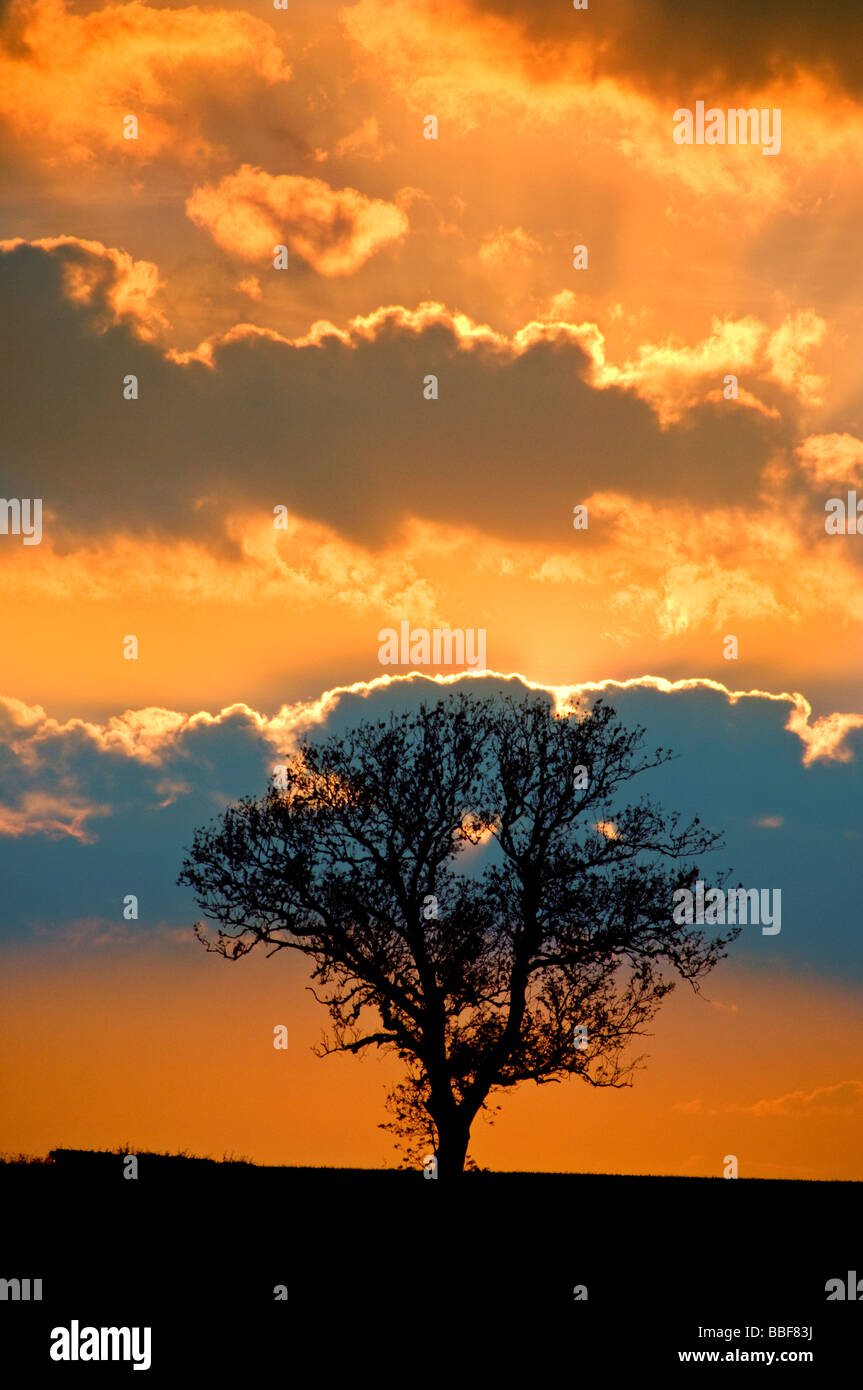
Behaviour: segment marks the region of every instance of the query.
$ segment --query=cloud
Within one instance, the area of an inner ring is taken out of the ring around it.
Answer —
[[[377,118],[370,115],[359,127],[337,141],[335,149],[338,158],[347,158],[351,157],[379,161],[395,150],[395,145],[383,142]]]
[[[141,945],[130,921],[87,916],[62,923],[37,921],[32,924],[32,934],[35,941],[50,943],[52,950],[63,947],[79,950],[97,950],[103,948],[136,948]],[[188,945],[194,938],[191,928],[177,928],[161,923],[149,928],[149,940],[170,947]]]
[[[202,506],[196,515],[206,524],[197,536],[144,534],[130,526],[63,539],[50,517],[40,547],[0,546],[0,582],[11,603],[41,602],[55,623],[63,604],[101,628],[111,604],[154,603],[182,623],[192,603],[226,626],[225,640],[243,640],[255,673],[243,693],[262,699],[261,672],[273,669],[266,610],[272,604],[288,605],[302,628],[304,661],[321,682],[350,669],[365,676],[376,658],[378,629],[406,619],[422,626],[486,626],[495,668],[543,673],[545,653],[575,643],[589,669],[599,662],[616,673],[671,660],[722,677],[718,634],[743,631],[743,657],[759,657],[757,681],[789,682],[790,689],[836,663],[831,648],[816,644],[826,625],[863,622],[863,575],[852,554],[822,533],[807,537],[803,507],[777,509],[774,498],[752,508],[650,503],[622,494],[585,494],[595,538],[589,550],[571,541],[552,546],[540,537],[503,539],[465,524],[408,519],[376,546],[341,535],[338,529],[303,516],[292,506],[287,529],[275,529],[272,502],[291,495],[274,487],[266,497],[227,498],[220,507]],[[191,650],[172,668],[180,689],[206,702],[213,691]],[[765,547],[777,562],[769,571],[761,563]],[[49,643],[42,675],[49,677],[53,662]],[[819,736],[843,737],[843,723]],[[807,648],[804,671],[794,655]]]
[[[536,240],[527,234],[521,226],[509,229],[502,227],[482,239],[478,252],[478,258],[483,266],[497,268],[505,265],[517,257],[522,257],[541,251],[541,246]]]
[[[709,336],[691,345],[671,341],[643,344],[633,357],[618,365],[608,360],[605,336],[597,323],[566,318],[574,309],[573,296],[566,292],[556,296],[550,311],[507,335],[431,300],[412,309],[392,304],[350,319],[343,330],[328,321],[315,322],[305,335],[292,338],[252,324],[239,324],[202,342],[197,349],[169,354],[173,360],[185,363],[196,360],[213,367],[217,348],[258,336],[296,348],[324,345],[328,337],[353,347],[399,330],[417,335],[436,327],[448,328],[463,352],[483,346],[495,350],[501,361],[520,357],[545,344],[586,354],[589,361],[588,381],[597,391],[619,387],[650,404],[662,426],[679,422],[686,413],[707,402],[718,402],[723,410],[734,409],[725,402],[722,389],[710,389],[728,371],[749,369],[752,379],[775,383],[777,360],[783,360],[782,385],[789,395],[811,404],[810,393],[821,380],[810,367],[805,353],[822,342],[827,325],[813,314],[788,316],[772,334],[763,322],[751,316],[740,320],[714,318]],[[478,257],[493,266],[516,250],[541,249],[518,228],[511,231],[502,229],[481,243]],[[740,404],[754,407],[768,419],[780,419],[780,411],[766,407],[745,388],[740,394]],[[800,318],[805,318],[808,335],[793,348],[793,362],[787,359]]]
[[[251,299],[257,301],[262,298],[262,291],[260,282],[256,276],[250,276],[244,278],[237,282],[237,289],[242,293],[246,294]]]
[[[809,1092],[799,1090],[771,1099],[762,1100],[748,1106],[740,1107],[741,1112],[759,1117],[782,1118],[807,1118],[818,1115],[851,1116],[863,1110],[863,1083],[856,1080],[849,1080],[828,1086],[817,1088]]]
[[[466,524],[525,540],[561,535],[575,498],[592,493],[599,475],[607,492],[642,494],[646,477],[655,498],[686,497],[692,506],[733,493],[742,508],[755,498],[766,461],[783,435],[755,411],[695,404],[680,427],[664,427],[642,396],[650,371],[624,388],[614,379],[597,324],[534,320],[509,336],[436,303],[386,306],[351,318],[345,328],[320,320],[298,339],[249,323],[210,337],[190,352],[138,341],[142,322],[154,326],[152,299],[103,282],[106,252],[76,241],[50,250],[20,242],[0,256],[0,305],[16,351],[0,382],[0,405],[8,454],[14,461],[12,495],[41,496],[55,517],[47,537],[93,536],[108,523],[129,530],[204,537],[231,554],[221,521],[237,494],[237,459],[242,459],[242,495],[270,511],[277,502],[352,539],[381,545],[412,517]],[[349,236],[341,247],[322,253],[329,268],[366,252]],[[525,470],[537,458],[543,459],[543,488],[525,486]],[[139,376],[140,400],[124,401],[121,384],[127,372]],[[440,377],[440,398],[425,401],[421,385],[430,371]],[[68,298],[71,274],[87,285],[86,295]],[[345,481],[357,475],[365,481],[360,489]],[[585,535],[584,550],[597,542],[592,532]],[[47,393],[46,379],[63,386]],[[79,268],[89,253],[94,268]]]
[[[588,50],[597,79],[614,75],[672,95],[702,82],[726,91],[733,85],[744,90],[769,81],[792,77],[798,70],[828,71],[831,80],[858,96],[861,92],[860,69],[855,57],[863,40],[863,18],[856,7],[839,4],[816,14],[807,0],[764,0],[756,7],[744,0],[729,0],[720,8],[690,7],[684,12],[674,0],[623,0],[574,15],[569,6],[549,6],[540,0],[472,0],[460,13],[469,11],[491,23],[508,26],[526,42],[551,52],[551,44]]]
[[[672,198],[672,210],[696,221],[702,216],[735,231],[756,227],[800,197],[800,173],[832,165],[840,149],[852,158],[863,128],[859,106],[836,91],[831,71],[822,63],[805,64],[811,52],[794,61],[752,64],[742,86],[739,58],[724,71],[716,52],[731,57],[730,38],[737,44],[740,32],[722,17],[699,24],[694,43],[678,9],[662,11],[666,0],[642,7],[632,0],[594,12],[577,13],[568,5],[553,7],[555,18],[539,19],[537,6],[454,3],[439,8],[416,0],[360,0],[340,11],[345,31],[376,76],[381,73],[414,113],[436,113],[444,138],[456,138],[495,122],[523,131],[539,129],[577,139],[580,157],[624,158],[629,178],[636,169],[662,182]],[[698,98],[724,106],[781,107],[785,116],[781,159],[763,158],[760,149],[726,146],[680,148],[672,142],[673,110]],[[784,15],[775,20],[777,30],[787,25]],[[672,33],[658,47],[657,35]]]
[[[833,433],[820,435],[811,435],[798,445],[795,452],[801,470],[816,483],[842,483],[857,487],[863,484],[863,441],[848,433]]]
[[[114,596],[229,605],[287,602],[320,626],[309,660],[320,683],[367,671],[375,649],[349,617],[374,618],[374,632],[399,620],[489,628],[493,666],[542,674],[561,641],[577,642],[585,671],[693,670],[715,675],[722,632],[739,632],[753,685],[790,689],[844,669],[848,656],[824,635],[833,627],[863,623],[863,572],[854,551],[823,532],[823,504],[813,500],[794,459],[794,410],[765,378],[774,326],[723,319],[701,343],[658,342],[615,362],[598,323],[575,319],[570,302],[508,334],[437,303],[383,306],[338,326],[321,319],[297,337],[246,322],[184,351],[170,347],[157,268],[98,242],[59,236],[34,245],[15,239],[0,255],[0,297],[8,336],[16,345],[0,381],[0,406],[7,449],[5,494],[44,499],[43,541],[40,547],[0,546],[3,586],[18,599],[77,599],[99,604]],[[853,701],[832,692],[825,713],[794,704],[789,713],[813,760],[847,760],[860,719]],[[696,397],[719,377],[722,353],[752,356],[745,380],[784,405],[781,419]],[[226,687],[200,689],[190,669],[179,685],[204,701],[227,696]],[[262,620],[257,621],[259,670],[274,671]],[[289,537],[271,527],[275,505],[285,504],[293,520]],[[573,503],[589,506],[590,530],[572,532]],[[439,377],[440,399],[426,402],[421,385],[430,371]],[[126,373],[139,377],[140,400],[122,399]],[[157,684],[145,696],[155,705],[165,697]],[[264,684],[238,692],[263,700]],[[461,572],[476,576],[469,589],[456,580]],[[542,487],[532,480],[541,460]]]
[[[741,967],[800,968],[815,974],[859,975],[859,912],[853,876],[847,874],[847,841],[833,832],[834,824],[859,822],[863,760],[840,763],[826,752],[807,764],[789,733],[786,715],[796,697],[768,692],[732,691],[706,679],[672,682],[655,677],[549,686],[517,676],[455,673],[435,678],[417,672],[339,686],[267,711],[239,702],[212,712],[147,707],[100,719],[58,719],[44,709],[7,698],[0,701],[0,805],[24,810],[0,837],[0,875],[6,885],[3,930],[7,936],[43,922],[119,916],[124,894],[134,891],[141,904],[140,932],[193,920],[191,902],[173,885],[182,852],[194,829],[241,795],[262,793],[274,769],[304,738],[343,733],[364,719],[385,719],[461,689],[482,696],[546,691],[551,704],[561,709],[593,702],[597,694],[614,707],[626,728],[643,727],[646,748],[671,747],[677,756],[667,767],[654,769],[633,791],[725,834],[725,846],[697,865],[706,880],[729,869],[741,884],[769,884],[782,888],[782,934],[774,939],[747,931],[735,954]],[[766,793],[795,806],[794,822],[782,836],[752,836],[751,821]],[[65,884],[60,903],[56,882]],[[603,818],[614,819],[616,803]]]
[[[48,715],[42,706],[34,706],[10,696],[0,697],[0,737],[21,768],[36,768],[44,770],[56,753],[57,741],[74,740],[75,744],[92,744],[107,753],[115,753],[141,762],[155,765],[160,763],[164,752],[190,722],[190,718],[178,712],[154,707],[126,711],[123,715],[110,717],[104,725],[78,718],[61,721]],[[234,706],[222,711],[219,718],[228,718],[234,713]],[[212,721],[213,716],[203,714],[191,718],[204,722]]]
[[[723,391],[718,387],[710,392],[709,383],[724,381],[725,373],[741,374],[746,371],[765,382],[776,381],[788,394],[809,405],[819,404],[823,379],[812,370],[807,355],[822,344],[827,324],[814,313],[789,315],[773,333],[759,320],[751,315],[738,320],[713,317],[710,336],[691,346],[669,341],[660,344],[644,343],[633,358],[619,367],[606,363],[603,343],[598,344],[595,379],[599,385],[617,384],[633,390],[654,406],[663,425],[680,420],[685,412],[706,398],[723,404]],[[738,403],[757,409],[768,418],[778,418],[779,411],[768,409],[755,395],[743,389]]]
[[[587,554],[569,547],[512,556],[511,563],[520,568],[537,556],[531,579],[546,586],[577,586],[582,595],[590,595],[594,583],[604,587],[607,630],[629,637],[648,628],[665,639],[726,628],[727,623],[761,621],[819,625],[829,610],[852,622],[863,622],[863,580],[852,556],[832,546],[822,529],[807,535],[808,505],[790,495],[784,496],[782,514],[777,514],[775,493],[757,504],[709,506],[677,501],[672,504],[604,491],[582,497],[597,533],[596,546]],[[767,569],[761,557],[765,546],[777,562]],[[644,537],[650,537],[649,551],[644,550]]]
[[[135,1],[77,14],[61,0],[13,0],[4,19],[0,49],[0,114],[22,143],[35,144],[46,161],[85,163],[108,151],[141,161],[165,154],[187,163],[211,152],[211,147],[199,128],[195,99],[188,99],[203,78],[210,86],[225,81],[227,91],[249,77],[270,85],[290,78],[272,27],[248,13],[216,9],[150,7]],[[124,117],[130,113],[138,118],[138,140],[124,138]]]
[[[863,715],[835,713],[818,718],[810,723],[812,712],[808,702],[799,694],[794,701],[794,708],[789,715],[787,728],[802,739],[806,747],[804,762],[807,766],[821,759],[842,762],[850,761],[853,755],[847,735],[863,727]]]
[[[474,626],[444,562],[479,569],[473,597],[512,636],[518,623],[500,596],[507,581],[526,621],[550,634],[572,589],[596,642],[636,650],[637,669],[650,669],[657,645],[687,640],[686,668],[704,670],[706,647],[729,622],[772,625],[752,634],[748,652],[764,652],[757,680],[799,681],[799,663],[770,653],[788,648],[788,627],[817,650],[807,665],[832,661],[821,635],[826,621],[863,623],[863,575],[852,551],[824,533],[822,514],[793,466],[794,409],[767,380],[776,329],[753,318],[718,321],[700,343],[659,342],[614,362],[599,324],[575,319],[569,299],[508,335],[438,303],[384,306],[339,325],[321,319],[297,337],[245,322],[185,350],[171,347],[157,267],[104,244],[67,236],[5,243],[0,258],[0,299],[13,352],[0,382],[0,405],[8,454],[6,493],[44,499],[44,536],[40,547],[3,546],[0,554],[4,583],[12,594],[102,600],[111,593],[251,604],[264,595],[332,613],[389,610],[421,622],[438,615]],[[748,360],[746,380],[784,405],[779,421],[707,397],[723,366]],[[842,750],[856,715],[839,714],[806,735]],[[271,529],[274,505],[285,504],[295,524],[289,542]],[[571,525],[574,502],[589,505],[590,529],[575,536]],[[506,646],[511,666],[531,670],[524,640]],[[421,385],[430,371],[439,377],[440,399],[426,402]],[[122,399],[126,373],[139,377],[140,400]],[[528,481],[537,459],[542,461],[542,487]]]
[[[158,303],[162,289],[158,267],[150,261],[136,260],[126,251],[106,246],[100,242],[67,235],[27,241],[19,237],[0,241],[0,252],[8,256],[20,247],[36,248],[55,258],[62,267],[64,293],[71,303],[97,310],[93,325],[103,330],[110,322],[116,325],[127,324],[136,336],[145,340],[155,339],[168,329],[168,321]]]
[[[720,1114],[747,1115],[762,1118],[814,1119],[827,1116],[840,1117],[852,1117],[863,1109],[863,1082],[850,1080],[823,1087],[818,1087],[809,1092],[797,1090],[772,1099],[761,1100],[749,1105],[727,1103],[718,1108],[710,1106],[700,1098],[674,1104],[671,1109],[683,1115],[714,1117]],[[715,1005],[736,1012],[737,1006]]]
[[[719,1112],[714,1108],[708,1107],[699,1097],[686,1102],[679,1102],[672,1105],[672,1110],[678,1113],[689,1116],[716,1116]],[[686,1161],[690,1163],[696,1163],[700,1155]]]
[[[68,836],[83,843],[92,842],[96,837],[86,824],[90,819],[110,815],[110,806],[89,803],[73,796],[69,798],[48,792],[34,790],[23,794],[16,805],[0,805],[0,836],[16,839],[21,836],[43,835],[49,838]]]
[[[788,317],[772,335],[766,349],[770,365],[768,379],[774,380],[786,391],[813,406],[821,403],[821,393],[825,384],[824,379],[810,368],[808,354],[823,343],[827,323],[812,311],[802,311]]]
[[[123,535],[58,550],[44,537],[34,565],[22,550],[2,554],[0,570],[7,595],[86,601],[159,599],[183,603],[206,602],[233,605],[284,603],[296,611],[322,607],[390,619],[411,615],[413,620],[433,626],[441,616],[434,587],[420,572],[419,559],[401,537],[388,551],[375,553],[344,540],[328,528],[293,516],[286,530],[275,530],[273,516],[257,514],[223,516],[222,525],[237,550],[233,563],[201,541],[175,541],[167,545],[157,539]]]
[[[788,705],[790,710],[784,728],[798,737],[803,745],[802,765],[809,766],[819,761],[851,762],[854,753],[838,739],[819,738],[819,727],[832,720],[847,720],[842,737],[863,725],[863,716],[833,716],[811,723],[812,708],[802,695],[755,690],[733,690],[705,676],[672,681],[648,674],[623,680],[607,679],[556,685],[532,681],[516,673],[461,671],[445,674],[387,674],[331,688],[314,699],[284,706],[271,717],[237,701],[214,714],[206,711],[189,714],[157,707],[129,710],[104,722],[74,718],[60,722],[43,709],[10,696],[0,696],[0,739],[23,765],[45,767],[53,754],[50,747],[54,740],[72,738],[154,767],[166,764],[190,730],[241,721],[277,750],[296,745],[313,730],[327,721],[342,704],[355,707],[357,700],[375,703],[383,692],[402,690],[412,696],[428,691],[443,694],[448,687],[476,682],[492,688],[501,682],[516,682],[528,690],[548,693],[559,712],[602,695],[613,703],[622,693],[649,691],[668,696],[704,691],[719,696],[732,707],[743,701]],[[612,822],[603,822],[603,834]]]
[[[409,229],[408,217],[400,207],[379,199],[371,199],[351,187],[337,190],[321,179],[292,175],[275,176],[247,164],[215,185],[203,185],[195,189],[185,205],[188,217],[209,232],[221,248],[245,260],[272,262],[275,246],[283,244],[325,277],[351,275],[382,248],[404,239]]]

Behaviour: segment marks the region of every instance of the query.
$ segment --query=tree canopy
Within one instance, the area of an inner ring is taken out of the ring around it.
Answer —
[[[628,1052],[679,977],[697,988],[738,930],[715,936],[672,920],[672,893],[697,881],[697,856],[720,846],[720,836],[648,800],[625,800],[626,784],[669,761],[669,750],[644,751],[644,730],[624,728],[606,703],[555,713],[546,695],[477,697],[461,693],[303,745],[288,761],[281,784],[232,805],[213,824],[196,832],[178,881],[193,888],[202,916],[219,927],[213,939],[199,922],[195,930],[206,947],[236,961],[254,948],[297,951],[309,957],[313,993],[328,1010],[332,1027],[321,1052],[392,1049],[405,1065],[405,1076],[389,1097],[389,1124],[415,1158],[433,1149],[441,1178],[463,1171],[473,1120],[491,1099],[525,1081],[542,1084],[578,1075],[594,1086],[628,1085],[639,1059]]]

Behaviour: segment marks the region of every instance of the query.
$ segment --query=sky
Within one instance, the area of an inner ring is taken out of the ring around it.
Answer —
[[[239,795],[263,791],[274,758],[301,739],[459,687],[548,690],[556,701],[599,694],[680,756],[650,784],[659,799],[725,831],[724,862],[741,882],[782,890],[782,932],[746,930],[697,998],[680,987],[657,1016],[647,1066],[631,1090],[606,1094],[576,1083],[518,1091],[471,1148],[488,1167],[719,1174],[729,1152],[748,1176],[859,1177],[863,1148],[859,867],[863,820],[863,534],[828,531],[828,503],[863,504],[862,300],[858,229],[863,206],[859,7],[615,0],[578,10],[563,3],[290,0],[289,9],[16,0],[0,6],[0,303],[8,348],[0,385],[0,494],[43,503],[40,542],[0,531],[0,1087],[0,1151],[117,1145],[243,1153],[261,1162],[394,1163],[381,1105],[394,1063],[311,1055],[326,1018],[307,992],[301,961],[211,958],[190,937],[196,905],[175,880],[191,832]],[[484,629],[487,672],[381,666],[379,633],[406,620],[414,627]],[[674,112],[704,107],[781,111],[781,146],[676,143]],[[289,1027],[288,1052],[270,1047],[276,1023]],[[141,902],[137,922],[121,915],[127,893]]]

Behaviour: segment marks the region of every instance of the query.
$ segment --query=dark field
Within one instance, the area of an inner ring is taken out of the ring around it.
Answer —
[[[213,1374],[255,1387],[275,1375],[281,1384],[339,1384],[348,1378],[426,1384],[433,1378],[466,1384],[511,1372],[564,1385],[592,1374],[609,1378],[641,1369],[694,1374],[678,1362],[677,1351],[813,1351],[815,1363],[793,1366],[793,1373],[830,1386],[858,1377],[863,1302],[826,1301],[825,1282],[863,1268],[861,1184],[552,1174],[473,1173],[452,1188],[412,1172],[259,1167],[191,1158],[140,1155],[137,1180],[124,1180],[122,1155],[60,1152],[52,1163],[0,1165],[3,1223],[1,1278],[42,1278],[42,1302],[0,1302],[0,1376],[8,1386],[91,1380],[114,1385],[134,1374],[131,1363],[54,1363],[48,1355],[52,1327],[71,1324],[152,1327],[152,1365],[143,1384],[205,1384]],[[769,1337],[769,1327],[814,1328],[813,1340]],[[734,1375],[773,1376],[774,1365],[723,1367]],[[734,1339],[699,1337],[698,1328],[741,1329]],[[762,1338],[744,1337],[746,1325],[761,1327]],[[586,1286],[588,1299],[575,1300],[575,1286]],[[273,1299],[278,1285],[287,1287],[287,1300]]]

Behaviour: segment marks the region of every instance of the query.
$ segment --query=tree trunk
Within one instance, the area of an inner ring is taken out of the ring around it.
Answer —
[[[439,1178],[450,1180],[457,1178],[463,1173],[471,1129],[461,1121],[452,1119],[442,1124],[438,1122],[437,1174]]]

